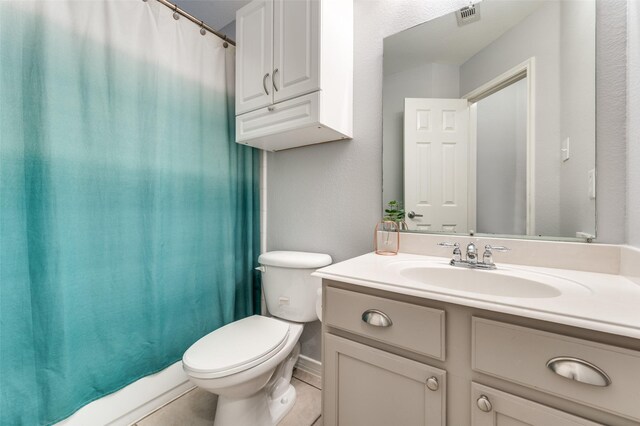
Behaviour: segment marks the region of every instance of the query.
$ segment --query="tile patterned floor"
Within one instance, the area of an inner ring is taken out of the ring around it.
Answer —
[[[137,422],[134,426],[212,426],[214,421],[217,396],[197,388],[192,390]],[[296,369],[292,381],[297,393],[297,400],[291,412],[280,422],[278,426],[322,426],[321,411],[321,382],[318,377]]]

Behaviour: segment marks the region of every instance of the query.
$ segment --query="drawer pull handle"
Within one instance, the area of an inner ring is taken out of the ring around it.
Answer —
[[[439,383],[436,377],[434,376],[432,376],[428,378],[426,382],[427,388],[432,391],[437,391],[439,388]]]
[[[367,309],[362,315],[362,320],[368,324],[378,327],[389,327],[393,324],[389,316],[383,312],[375,309]]]
[[[486,395],[482,395],[478,398],[477,403],[477,405],[480,410],[484,412],[490,412],[492,409],[492,405],[487,396]]]
[[[591,363],[577,358],[569,357],[556,357],[548,361],[546,366],[555,373],[563,377],[579,382],[595,386],[605,387],[611,385],[611,379],[603,370]]]

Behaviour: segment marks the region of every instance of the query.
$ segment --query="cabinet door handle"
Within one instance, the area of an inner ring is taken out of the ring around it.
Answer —
[[[484,412],[490,412],[492,409],[492,405],[487,396],[486,395],[482,395],[478,398],[477,403],[477,405],[480,410]]]
[[[267,95],[269,95],[269,91],[268,91],[266,83],[266,79],[268,78],[270,74],[268,73],[266,73],[263,78],[263,87],[266,94]]]
[[[362,320],[368,324],[378,327],[390,327],[392,324],[392,320],[388,315],[381,311],[374,309],[367,309],[362,315]]]
[[[276,75],[278,74],[279,70],[277,67],[273,72],[273,74],[272,83],[275,91],[278,92],[279,89],[278,88],[276,84]]]
[[[568,379],[595,386],[604,387],[611,385],[611,379],[602,369],[591,363],[581,359],[566,356],[551,358],[546,364],[547,367],[557,374]]]

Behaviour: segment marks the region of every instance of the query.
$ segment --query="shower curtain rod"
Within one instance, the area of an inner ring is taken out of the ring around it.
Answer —
[[[203,29],[208,31],[220,38],[225,42],[224,47],[228,47],[227,43],[236,46],[235,41],[231,39],[227,36],[217,31],[202,21],[185,11],[180,8],[176,5],[166,0],[156,0],[160,3],[174,11],[174,18],[177,14],[183,16],[201,27],[201,33]],[[142,0],[146,2],[148,0]]]

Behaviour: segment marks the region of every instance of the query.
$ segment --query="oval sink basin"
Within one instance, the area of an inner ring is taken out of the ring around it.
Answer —
[[[408,279],[439,287],[444,287],[448,289],[469,292],[487,294],[506,297],[535,298],[548,298],[560,296],[563,292],[549,285],[519,277],[505,275],[481,270],[453,269],[411,267],[400,270],[400,274]]]
[[[406,279],[429,286],[460,292],[480,294],[514,298],[551,298],[579,290],[589,292],[587,288],[575,282],[562,278],[529,271],[513,269],[484,270],[476,269],[466,269],[438,263],[412,262],[400,262],[390,266]]]

